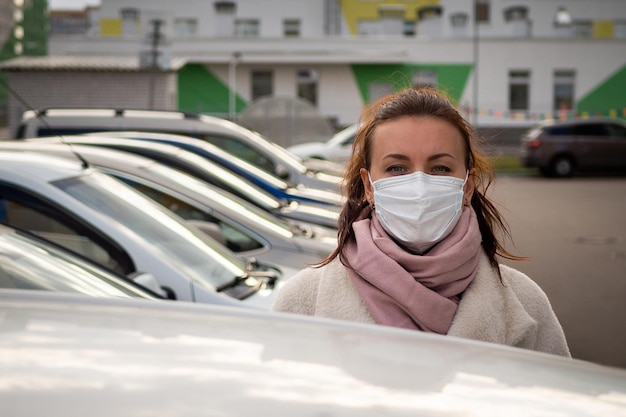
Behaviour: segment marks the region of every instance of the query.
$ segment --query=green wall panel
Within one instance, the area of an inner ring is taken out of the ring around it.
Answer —
[[[601,83],[589,93],[579,100],[576,111],[580,114],[586,113],[591,116],[596,115],[609,116],[609,115],[626,118],[626,66],[624,66],[608,78]]]
[[[192,112],[225,115],[229,113],[229,109],[230,91],[228,86],[226,85],[202,64],[187,64],[178,73],[178,109],[182,111],[188,111]],[[236,104],[235,108],[237,112],[241,111],[247,104],[240,96],[236,95]]]
[[[467,85],[472,68],[472,65],[458,64],[352,64],[352,70],[363,101],[365,103],[369,103],[369,85],[374,82],[391,83],[396,91],[404,88],[411,87],[414,72],[418,70],[431,70],[435,71],[437,75],[438,89],[446,93],[453,102],[458,103]]]

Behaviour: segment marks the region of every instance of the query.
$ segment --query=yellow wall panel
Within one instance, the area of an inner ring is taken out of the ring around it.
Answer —
[[[122,36],[122,21],[119,19],[100,19],[100,36]]]
[[[593,22],[592,36],[595,38],[613,38],[613,21],[609,20],[598,20]]]
[[[357,35],[358,20],[375,20],[379,18],[378,9],[379,5],[384,5],[405,6],[405,19],[409,21],[416,21],[416,11],[420,8],[426,6],[437,5],[441,4],[439,0],[341,0],[341,7],[351,34]]]

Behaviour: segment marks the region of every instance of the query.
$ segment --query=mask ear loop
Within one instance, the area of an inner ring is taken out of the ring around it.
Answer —
[[[469,170],[466,170],[466,176],[464,180],[463,186],[462,187],[464,193],[465,191],[464,189],[468,179],[469,175]],[[464,199],[463,204],[463,206],[470,206],[470,201]]]
[[[372,192],[373,194],[374,186],[373,182],[371,178],[370,172],[369,170],[367,171],[368,175],[368,179],[370,183],[372,190]],[[375,203],[366,198],[366,199],[372,210],[376,209],[375,208]]]

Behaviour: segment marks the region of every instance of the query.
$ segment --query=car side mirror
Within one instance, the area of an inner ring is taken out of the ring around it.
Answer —
[[[176,296],[175,292],[170,288],[165,286],[161,286],[151,273],[146,273],[140,272],[135,275],[132,278],[134,282],[163,297],[167,299],[175,300]]]

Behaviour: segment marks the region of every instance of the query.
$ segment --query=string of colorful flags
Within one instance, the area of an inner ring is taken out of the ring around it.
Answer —
[[[620,110],[614,109],[610,109],[606,111],[598,111],[596,112],[568,110],[541,113],[528,111],[508,110],[478,109],[478,115],[483,118],[486,117],[504,120],[527,121],[538,121],[556,119],[560,120],[581,119],[585,119],[591,117],[599,117],[626,118],[626,107]],[[461,109],[466,114],[473,114],[476,109],[466,106]]]

